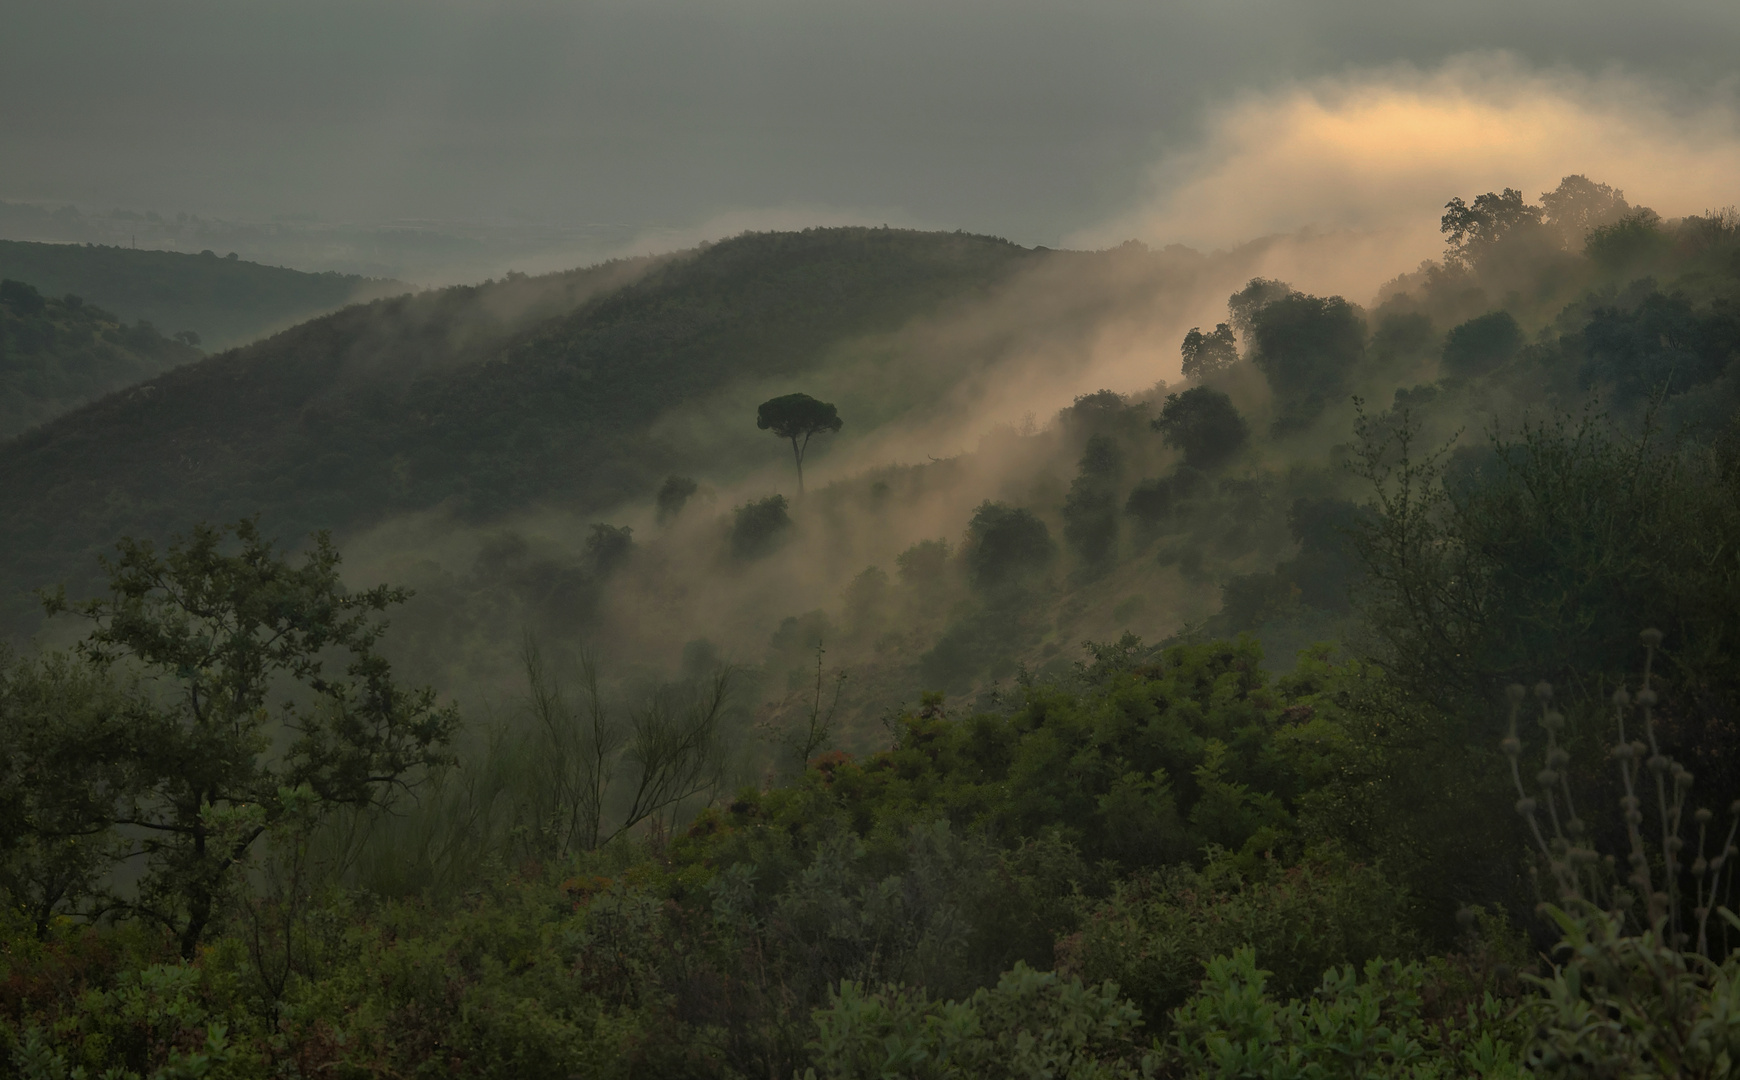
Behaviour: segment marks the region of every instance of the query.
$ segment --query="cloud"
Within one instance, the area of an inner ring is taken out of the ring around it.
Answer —
[[[1437,219],[1447,199],[1515,186],[1533,200],[1568,174],[1581,173],[1623,189],[1628,199],[1671,217],[1740,202],[1740,125],[1732,82],[1694,100],[1640,76],[1613,71],[1600,76],[1534,69],[1506,53],[1456,56],[1435,69],[1395,66],[1294,83],[1277,90],[1243,95],[1212,111],[1197,145],[1162,158],[1152,169],[1148,196],[1132,210],[1070,239],[1081,246],[1104,246],[1133,236],[1151,242],[1222,248],[1263,234],[1308,232],[1276,247],[1275,258],[1306,278],[1301,287],[1365,290],[1441,250]]]

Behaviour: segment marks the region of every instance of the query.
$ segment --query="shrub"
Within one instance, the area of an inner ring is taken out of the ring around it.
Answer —
[[[754,560],[770,554],[782,544],[793,523],[787,511],[788,503],[783,495],[774,494],[760,500],[747,503],[735,510],[730,542],[732,555],[741,560]]]

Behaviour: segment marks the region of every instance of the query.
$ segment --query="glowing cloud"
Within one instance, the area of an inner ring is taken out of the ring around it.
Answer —
[[[1152,172],[1152,194],[1132,212],[1071,238],[1076,245],[1103,246],[1132,236],[1151,242],[1223,247],[1261,235],[1302,231],[1362,234],[1357,242],[1343,235],[1335,258],[1317,258],[1293,245],[1278,245],[1275,258],[1310,279],[1295,282],[1303,287],[1363,294],[1390,275],[1442,250],[1436,222],[1445,200],[1510,186],[1534,200],[1568,174],[1579,173],[1623,189],[1628,199],[1671,217],[1740,202],[1740,127],[1731,88],[1691,103],[1637,77],[1532,71],[1507,54],[1456,57],[1435,71],[1393,67],[1293,85],[1270,93],[1245,96],[1211,113],[1201,144],[1161,161]]]

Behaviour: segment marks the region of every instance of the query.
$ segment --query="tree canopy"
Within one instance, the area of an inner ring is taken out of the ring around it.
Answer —
[[[384,585],[353,593],[339,582],[339,556],[326,534],[318,534],[300,566],[288,562],[250,520],[224,530],[201,525],[160,554],[148,543],[123,540],[109,561],[109,595],[74,604],[58,593],[44,601],[51,614],[73,614],[93,624],[77,651],[90,668],[143,679],[121,713],[93,738],[90,728],[70,727],[53,750],[75,774],[112,782],[90,805],[99,822],[135,828],[148,869],[133,895],[110,900],[172,929],[186,957],[198,946],[239,865],[260,835],[297,806],[366,805],[422,768],[442,762],[458,716],[429,690],[398,685],[377,644],[386,624],[375,616],[408,597],[407,591]]]
[[[843,423],[834,404],[822,402],[804,393],[793,393],[765,401],[758,408],[757,425],[760,430],[771,430],[778,436],[790,440],[797,466],[799,493],[803,492],[803,457],[810,439],[815,434],[840,431]]]
[[[1184,450],[1186,464],[1196,468],[1210,469],[1221,465],[1246,444],[1249,434],[1248,427],[1227,394],[1207,387],[1196,387],[1181,393],[1168,396],[1159,417],[1151,422],[1154,429],[1162,433],[1165,444]]]

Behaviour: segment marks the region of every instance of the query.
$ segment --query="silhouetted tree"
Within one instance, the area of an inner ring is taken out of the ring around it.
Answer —
[[[602,577],[607,576],[630,557],[634,551],[633,528],[626,526],[617,527],[606,523],[593,523],[585,543],[585,550],[595,573]]]
[[[1443,352],[1442,369],[1444,374],[1467,377],[1485,374],[1507,363],[1516,356],[1524,343],[1522,331],[1512,316],[1506,311],[1495,311],[1468,321],[1452,329],[1447,336]]]
[[[1449,201],[1441,218],[1441,232],[1448,235],[1448,257],[1458,261],[1467,261],[1480,251],[1522,230],[1542,224],[1542,207],[1526,203],[1521,191],[1506,187],[1501,194],[1489,192],[1476,197],[1471,206],[1458,196]]]
[[[1122,455],[1115,440],[1105,435],[1094,435],[1088,441],[1079,464],[1079,474],[1072,484],[1063,508],[1065,540],[1088,567],[1102,566],[1115,554],[1118,524],[1116,485],[1122,473]]]
[[[802,462],[809,440],[814,434],[839,431],[843,423],[834,404],[819,401],[804,393],[793,393],[769,400],[759,405],[757,425],[759,429],[772,431],[780,437],[790,439],[798,472],[799,494],[803,494]]]
[[[1232,326],[1249,351],[1254,318],[1262,308],[1273,302],[1296,294],[1291,285],[1275,279],[1252,278],[1245,287],[1228,298],[1229,318]]]
[[[1210,469],[1222,464],[1239,450],[1248,440],[1248,427],[1226,394],[1206,387],[1196,387],[1179,394],[1169,395],[1158,418],[1151,422],[1154,430],[1162,432],[1165,443],[1182,450],[1187,464],[1195,468]]]
[[[1595,182],[1580,173],[1563,177],[1556,190],[1541,195],[1544,222],[1558,232],[1565,247],[1579,249],[1592,229],[1618,221],[1631,210],[1621,191],[1605,184]]]
[[[1192,327],[1181,343],[1182,373],[1187,379],[1201,379],[1226,369],[1238,360],[1237,346],[1232,328],[1225,322],[1217,324],[1212,333],[1204,334],[1199,327]]]
[[[736,509],[731,537],[732,554],[740,559],[755,559],[770,553],[777,547],[792,523],[787,510],[787,500],[781,495],[775,494]]]
[[[148,869],[122,908],[158,921],[177,936],[183,957],[193,957],[251,847],[281,816],[331,805],[364,806],[417,770],[442,762],[458,715],[437,705],[433,690],[400,687],[375,644],[386,626],[374,616],[410,595],[389,585],[350,593],[338,581],[339,554],[322,532],[298,567],[285,560],[249,520],[224,531],[202,525],[160,555],[147,543],[121,540],[116,558],[103,563],[110,574],[109,596],[74,605],[58,594],[45,601],[48,613],[79,615],[94,625],[77,650],[95,668],[138,672],[164,689],[161,695],[140,694],[127,710],[121,736],[100,746],[70,747],[62,763],[71,768],[81,753],[100,763],[126,757],[129,775],[122,789],[107,792],[113,824],[134,834]],[[290,683],[300,686],[300,702],[282,694]]]
[[[1364,356],[1365,324],[1353,306],[1341,297],[1323,298],[1295,293],[1265,304],[1253,317],[1254,360],[1281,402],[1283,417],[1307,419],[1319,412],[1326,401],[1344,394],[1347,377]]]
[[[995,588],[1041,572],[1056,558],[1057,549],[1044,522],[1027,509],[1010,507],[1001,503],[986,501],[979,506],[968,526],[965,555],[975,583],[982,588]]]
[[[666,478],[656,495],[657,518],[660,523],[673,519],[681,513],[687,502],[698,490],[698,484],[691,478],[672,475]]]

